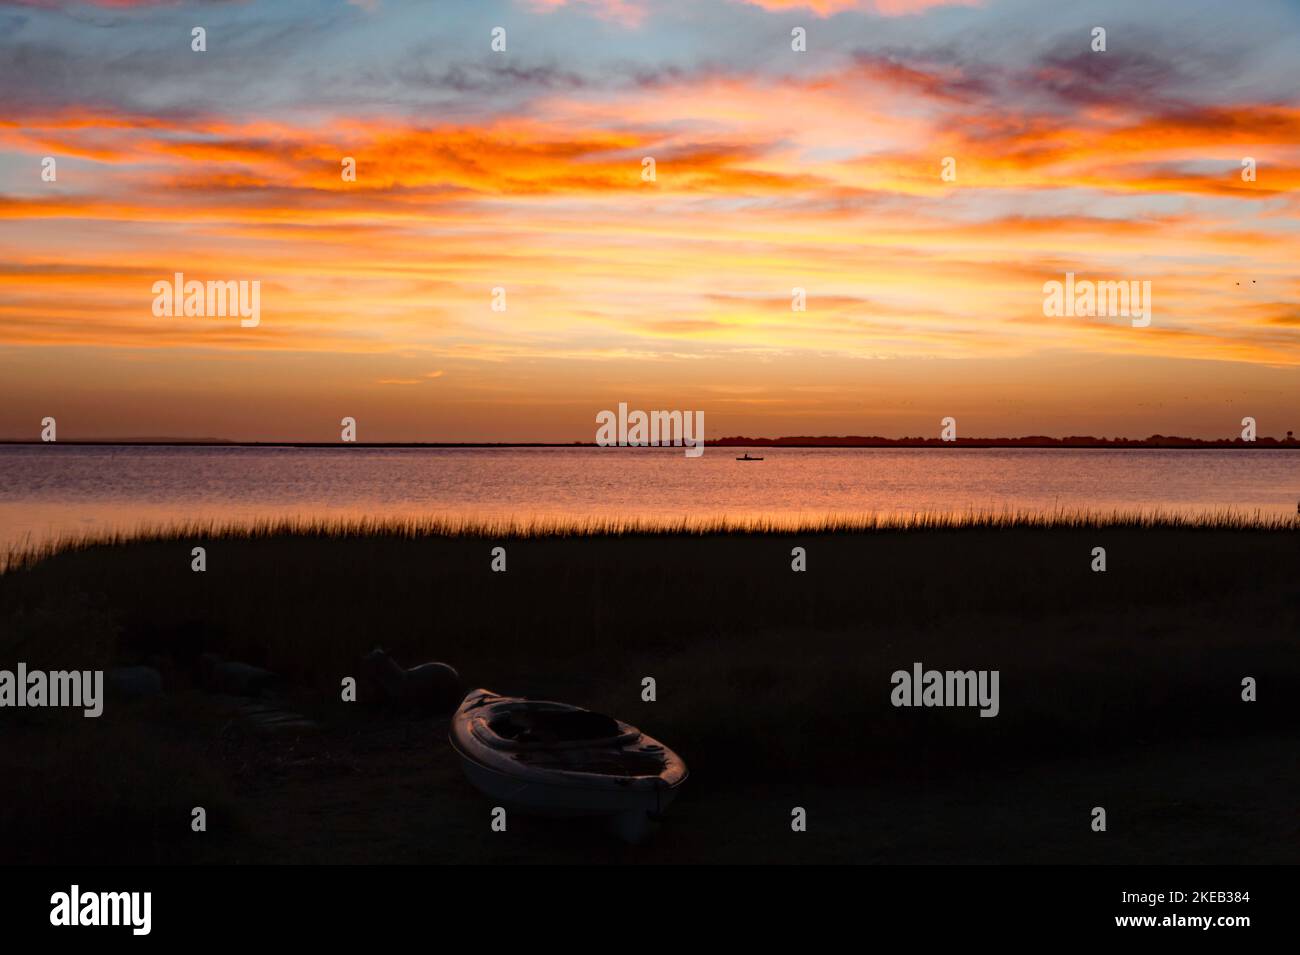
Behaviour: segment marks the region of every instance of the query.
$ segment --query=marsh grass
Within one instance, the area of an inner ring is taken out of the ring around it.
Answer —
[[[539,540],[568,538],[806,536],[935,531],[1098,530],[1277,531],[1300,530],[1300,517],[1227,508],[1191,513],[1155,509],[1148,511],[1100,511],[1062,508],[1049,511],[975,510],[963,512],[863,513],[801,517],[712,515],[672,519],[584,517],[473,518],[432,516],[419,518],[289,518],[235,522],[197,520],[166,524],[143,524],[133,529],[69,534],[38,544],[19,544],[0,554],[0,572],[28,568],[58,554],[137,543],[203,540],[256,541],[277,538],[336,540],[370,538],[417,540],[425,538],[503,540]]]
[[[1299,732],[1300,528],[1293,520],[1223,511],[1207,515],[1086,513],[859,516],[800,522],[766,521],[277,521],[235,526],[204,522],[66,540],[23,553],[0,579],[0,667],[22,659],[32,668],[156,665],[164,676],[163,712],[108,707],[101,721],[70,717],[48,727],[14,727],[16,744],[0,751],[0,843],[18,836],[84,860],[86,844],[66,841],[63,818],[86,800],[85,817],[102,820],[102,805],[122,814],[122,839],[150,839],[155,803],[186,830],[187,781],[209,771],[233,793],[228,804],[268,841],[284,817],[316,818],[319,787],[328,785],[338,814],[281,839],[274,850],[243,842],[229,850],[241,859],[293,857],[322,832],[360,834],[379,811],[397,832],[412,818],[440,818],[449,827],[428,841],[469,860],[483,845],[464,823],[482,811],[445,744],[446,719],[412,722],[410,749],[385,749],[403,719],[339,700],[339,686],[367,650],[382,644],[404,666],[437,659],[456,665],[469,687],[573,702],[622,717],[679,750],[693,770],[689,803],[707,814],[760,799],[773,785],[834,787],[847,814],[870,804],[871,787],[961,780],[971,773],[1016,775],[1039,768],[1054,788],[1032,811],[1054,819],[1063,803],[1094,806],[1092,789],[1062,794],[1053,764],[1136,752],[1153,766],[1179,746],[1205,744],[1220,753],[1268,734],[1293,741]],[[198,704],[193,674],[204,651],[267,668],[282,676],[295,708],[328,727],[304,754],[296,741],[226,750],[229,733]],[[918,661],[927,667],[1000,670],[1003,705],[998,719],[981,719],[972,709],[899,709],[890,704],[891,674]],[[1204,763],[1205,786],[1235,772],[1265,788],[1294,770],[1294,745],[1260,765]],[[123,720],[113,748],[139,750],[130,774],[84,755]],[[1244,803],[1198,827],[1237,847]],[[1192,806],[1203,789],[1168,795],[1158,769],[1123,782]],[[145,860],[187,858],[210,841],[147,848]],[[1290,816],[1260,835],[1261,847],[1294,835]],[[506,541],[509,572],[491,572],[490,550]],[[208,547],[208,572],[192,573],[190,548]],[[1241,679],[1259,679],[1259,702],[1241,702]],[[807,572],[791,572],[791,548],[807,548]],[[1089,569],[1097,545],[1108,549],[1107,573]],[[702,853],[715,843],[698,828],[685,837]],[[640,699],[646,675],[659,683],[656,702]],[[1016,806],[1014,781],[989,805]],[[316,779],[312,766],[339,766],[338,778]],[[84,771],[92,776],[80,790],[63,785]],[[370,851],[356,835],[350,851],[362,858]],[[788,820],[788,805],[762,810]]]

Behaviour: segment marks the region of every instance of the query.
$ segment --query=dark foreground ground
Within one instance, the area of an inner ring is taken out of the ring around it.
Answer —
[[[160,699],[109,702],[100,720],[65,711],[0,710],[0,862],[837,862],[1300,863],[1300,532],[1129,528],[919,531],[808,536],[653,537],[517,540],[292,537],[144,542],[64,554],[0,578],[0,668],[85,668],[148,663],[164,672]],[[617,714],[680,751],[693,772],[663,829],[643,847],[624,847],[590,824],[510,817],[506,833],[490,831],[490,803],[467,784],[446,741],[447,720],[340,701],[340,682],[376,644],[407,665],[437,658],[458,666],[469,686],[564,700]],[[975,709],[903,709],[890,706],[890,674],[919,660],[929,669],[999,669],[1001,715],[982,720]],[[202,651],[269,668],[284,681],[271,705],[314,721],[316,729],[271,731],[195,681]],[[207,573],[190,572],[190,547],[207,546]],[[791,547],[808,548],[808,572],[791,572]],[[490,548],[505,545],[508,571],[490,572]],[[1107,547],[1108,572],[1090,571],[1092,547]],[[207,808],[208,831],[191,832],[191,807]],[[791,832],[791,808],[807,809],[808,832]],[[1108,832],[1090,830],[1092,807],[1106,807]],[[1258,680],[1258,702],[1241,701],[1241,680]],[[641,702],[642,678],[657,680],[658,701]]]

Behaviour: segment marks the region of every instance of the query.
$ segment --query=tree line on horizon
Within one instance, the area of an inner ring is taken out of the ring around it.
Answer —
[[[756,438],[736,436],[707,440],[705,445],[771,447],[923,447],[936,446],[999,447],[1050,447],[1183,448],[1235,448],[1300,447],[1292,431],[1287,431],[1285,438],[1259,437],[1249,442],[1240,437],[1232,438],[1205,439],[1157,434],[1139,439],[1086,436],[1069,436],[1058,438],[1041,435],[1014,437],[941,439],[934,437],[913,437],[889,438],[878,436],[786,436],[775,438]]]

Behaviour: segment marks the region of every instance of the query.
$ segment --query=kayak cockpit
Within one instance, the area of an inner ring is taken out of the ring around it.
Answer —
[[[497,750],[516,751],[554,751],[597,748],[616,749],[635,743],[642,735],[635,728],[606,715],[567,705],[540,701],[498,699],[487,713],[467,715],[471,733],[478,741]]]
[[[518,743],[604,742],[622,736],[623,730],[618,721],[604,714],[578,709],[528,710],[515,709],[495,716],[487,721],[489,729],[503,739]]]

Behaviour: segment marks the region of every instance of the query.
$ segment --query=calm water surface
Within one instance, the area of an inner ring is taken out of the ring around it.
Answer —
[[[736,462],[743,450],[712,448],[690,460],[678,449],[459,449],[92,447],[48,445],[0,447],[0,547],[32,544],[63,535],[116,530],[189,519],[248,520],[261,518],[386,516],[641,518],[666,521],[692,517],[768,515],[784,519],[860,513],[963,512],[974,510],[1133,509],[1193,512],[1226,508],[1294,515],[1300,495],[1300,451],[1223,451],[971,449],[762,449],[763,463]]]

